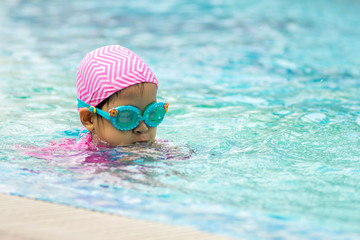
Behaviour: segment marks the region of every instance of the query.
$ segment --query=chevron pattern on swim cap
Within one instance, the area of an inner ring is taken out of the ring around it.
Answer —
[[[81,62],[77,74],[77,81],[76,85],[78,98],[87,103],[88,104],[95,106],[116,92],[136,84],[146,82],[158,84],[156,77],[151,70],[143,60],[130,50],[119,45],[112,45],[99,48],[87,54]]]

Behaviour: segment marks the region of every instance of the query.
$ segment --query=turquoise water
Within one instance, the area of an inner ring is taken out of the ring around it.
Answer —
[[[24,196],[122,215],[185,226],[237,238],[254,239],[360,239],[360,230],[360,22],[358,1],[236,1],[161,1],[154,5],[147,1],[109,1],[105,4],[94,1],[75,1],[67,3],[59,0],[47,1],[0,1],[0,111],[0,192]],[[51,140],[78,138],[81,126],[77,116],[75,85],[76,70],[84,54],[93,49],[107,44],[121,44],[133,50],[149,64],[160,82],[159,97],[171,103],[167,119],[158,130],[158,138],[171,141],[165,147],[146,149],[129,154],[120,149],[96,152],[55,149],[46,158],[30,157],[24,149],[29,145],[45,148]],[[86,159],[108,156],[108,162],[99,165]],[[116,160],[124,156],[128,157],[127,161]]]

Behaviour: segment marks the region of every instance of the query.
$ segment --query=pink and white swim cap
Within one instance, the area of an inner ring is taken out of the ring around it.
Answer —
[[[77,81],[76,85],[78,98],[86,103],[90,105],[95,106],[116,92],[136,84],[146,82],[158,84],[156,77],[146,63],[132,51],[119,45],[112,45],[99,48],[87,54],[80,64],[77,74]]]

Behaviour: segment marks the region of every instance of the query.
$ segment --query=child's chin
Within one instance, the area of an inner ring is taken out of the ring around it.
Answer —
[[[135,145],[148,145],[152,143],[151,141],[138,141],[133,143]]]
[[[149,146],[155,142],[153,141],[137,141],[135,142],[134,142],[130,145],[141,146]]]

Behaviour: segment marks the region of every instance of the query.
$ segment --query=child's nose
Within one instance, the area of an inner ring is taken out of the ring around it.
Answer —
[[[138,126],[134,129],[135,134],[140,134],[145,133],[149,130],[147,125],[146,125],[144,121],[141,121]]]

